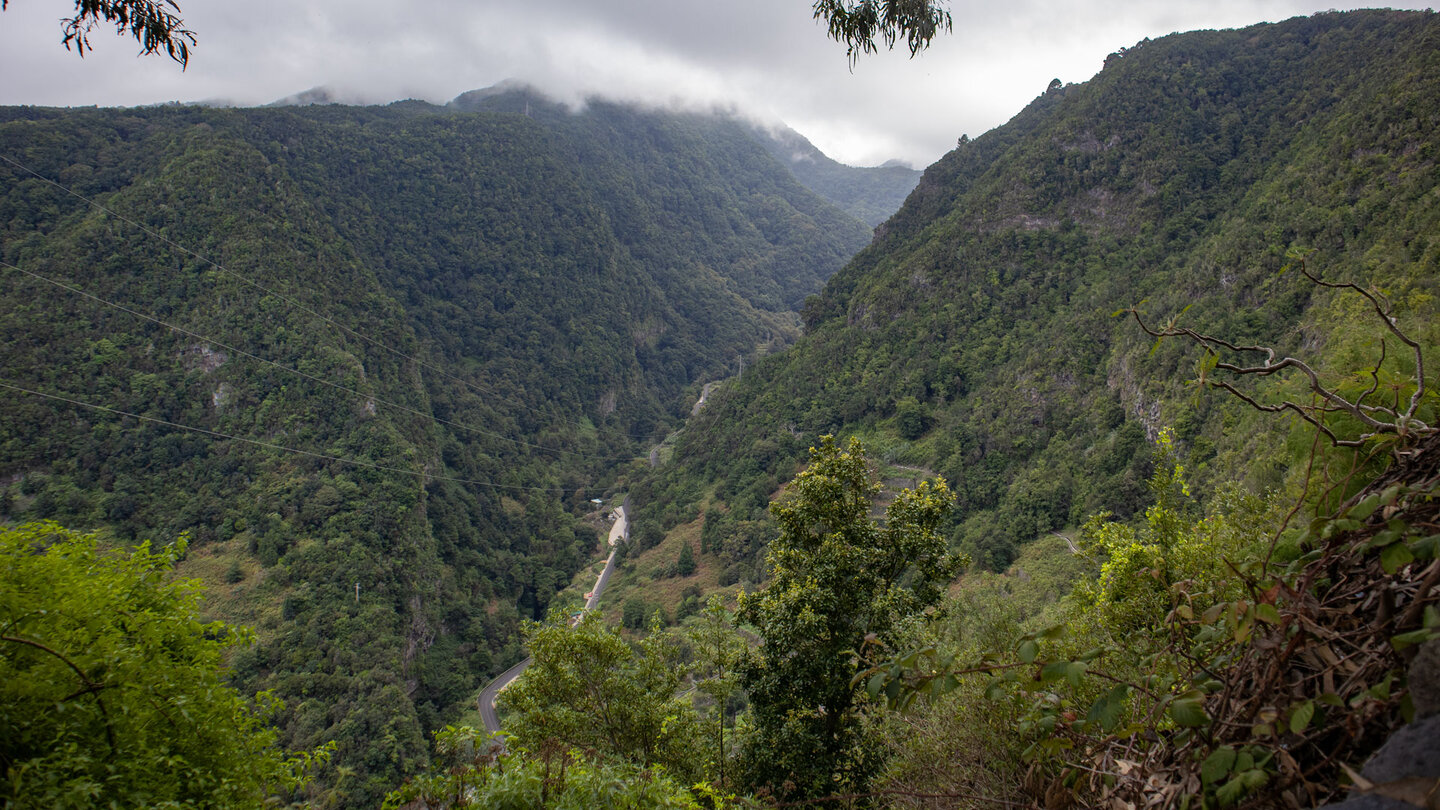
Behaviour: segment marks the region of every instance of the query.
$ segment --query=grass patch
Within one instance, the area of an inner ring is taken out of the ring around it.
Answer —
[[[661,608],[673,620],[684,597],[684,591],[692,587],[699,588],[702,601],[713,593],[722,593],[729,597],[739,590],[738,584],[721,588],[717,582],[725,567],[714,554],[700,554],[700,536],[704,514],[700,518],[673,528],[658,545],[630,558],[623,569],[613,575],[600,607],[603,616],[607,622],[619,624],[625,601],[637,596],[645,601],[650,609]],[[664,574],[678,561],[682,543],[689,543],[696,566],[695,572],[689,577],[668,577]]]
[[[176,577],[198,579],[203,585],[202,615],[205,620],[221,620],[231,624],[247,626],[255,630],[257,636],[263,637],[266,630],[277,626],[280,622],[280,606],[285,594],[269,579],[268,572],[247,550],[246,535],[242,533],[224,542],[210,543],[188,549],[184,558],[175,567]]]

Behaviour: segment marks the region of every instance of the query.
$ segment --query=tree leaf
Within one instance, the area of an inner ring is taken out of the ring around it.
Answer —
[[[1039,680],[1044,683],[1051,682],[1063,678],[1068,677],[1071,662],[1063,661],[1056,661],[1043,666],[1040,673]]]
[[[1433,559],[1440,556],[1440,534],[1433,534],[1424,538],[1413,541],[1408,545],[1417,558],[1422,559]]]
[[[1101,730],[1107,733],[1113,730],[1118,723],[1124,711],[1129,691],[1129,686],[1122,685],[1116,687],[1106,694],[1095,701],[1087,715],[1087,722],[1097,725]]]
[[[1232,779],[1217,789],[1216,794],[1222,806],[1228,806],[1233,804],[1241,798],[1246,791],[1244,784],[1238,779]]]
[[[1308,700],[1295,707],[1290,717],[1289,724],[1291,731],[1298,734],[1308,727],[1314,717],[1316,709],[1314,700]]]
[[[1194,728],[1206,725],[1210,721],[1203,707],[1203,700],[1198,697],[1183,697],[1175,700],[1168,706],[1168,713],[1175,723],[1183,727]]]
[[[1201,775],[1203,783],[1207,785],[1212,785],[1229,776],[1236,759],[1236,752],[1234,748],[1229,746],[1222,746],[1211,753],[1204,761],[1201,766]]]
[[[1254,619],[1254,611],[1247,609],[1241,617],[1236,626],[1233,632],[1233,637],[1236,642],[1242,643],[1249,639],[1253,629]]]
[[[1247,791],[1252,791],[1262,787],[1265,783],[1269,781],[1269,775],[1262,768],[1252,768],[1239,774],[1238,778],[1247,789]]]
[[[885,672],[880,672],[871,677],[867,685],[867,692],[872,699],[877,698],[884,684],[886,676]]]
[[[1350,508],[1347,513],[1347,517],[1357,520],[1363,520],[1369,517],[1380,505],[1380,496],[1377,494],[1371,494]]]
[[[1397,543],[1386,547],[1380,554],[1382,566],[1387,574],[1393,574],[1401,568],[1414,560],[1414,556],[1406,544]]]
[[[1423,628],[1417,630],[1395,635],[1390,638],[1391,645],[1398,652],[1410,646],[1424,643],[1437,636],[1434,630]]]
[[[1255,615],[1257,619],[1272,624],[1280,624],[1281,619],[1279,611],[1275,605],[1267,603],[1261,603],[1256,605],[1255,610]]]
[[[1004,694],[1003,686],[1003,681],[999,679],[994,679],[985,687],[985,697],[989,700],[995,701],[1000,699]]]
[[[1024,640],[1019,646],[1017,652],[1018,656],[1023,663],[1033,663],[1038,655],[1038,644],[1033,640]]]

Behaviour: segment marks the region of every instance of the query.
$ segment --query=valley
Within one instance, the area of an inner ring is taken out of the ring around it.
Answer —
[[[574,108],[518,82],[463,93],[446,104],[0,108],[0,518],[22,573],[76,531],[113,556],[161,548],[140,580],[203,589],[190,622],[214,642],[226,685],[265,710],[256,747],[305,777],[252,789],[252,799],[312,807],[615,806],[659,807],[1316,806],[1341,799],[1385,739],[1432,720],[1420,665],[1440,646],[1440,565],[1434,504],[1437,389],[1425,361],[1440,344],[1440,26],[1433,12],[1357,11],[1159,37],[1113,53],[1088,82],[1052,84],[1006,123],[956,146],[928,168],[842,166],[799,135],[727,112],[653,108],[594,97]],[[4,621],[31,634],[0,648],[12,683],[81,678],[33,705],[97,707],[74,738],[113,736],[102,661],[83,666],[43,652],[36,584],[14,580]],[[0,750],[7,769],[51,749],[44,711],[2,719],[21,741]]]
[[[571,622],[577,621],[585,613],[595,609],[599,604],[614,569],[619,544],[627,540],[627,523],[624,504],[615,508],[615,519],[608,536],[606,546],[608,550],[603,565],[594,583],[584,596],[585,601],[581,610],[571,615]],[[478,699],[480,715],[486,731],[495,735],[502,731],[501,721],[496,713],[496,700],[500,692],[521,676],[533,659],[526,658],[497,676],[480,691]]]
[[[57,111],[8,108],[0,114],[5,163],[4,260],[10,309],[4,314],[6,519],[52,519],[124,542],[191,536],[195,552],[179,569],[211,584],[210,615],[254,626],[260,641],[233,661],[237,683],[284,697],[286,742],[301,748],[341,739],[338,760],[368,776],[346,792],[365,804],[425,757],[427,731],[471,705],[482,681],[520,660],[519,621],[544,616],[555,593],[590,557],[600,538],[580,518],[582,507],[614,486],[618,469],[672,429],[702,385],[740,357],[769,353],[794,339],[792,305],[868,238],[868,230],[798,184],[738,125],[720,118],[680,118],[601,105],[584,121],[531,99],[531,115],[421,107]],[[634,149],[638,133],[669,130],[667,151]],[[476,105],[511,103],[504,92]]]

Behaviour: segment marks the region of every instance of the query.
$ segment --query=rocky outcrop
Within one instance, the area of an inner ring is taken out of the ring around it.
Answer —
[[[1325,805],[1321,810],[1411,810],[1416,807],[1440,809],[1440,638],[1423,645],[1408,667],[1407,680],[1411,700],[1415,710],[1415,720],[1395,732],[1364,766],[1351,796],[1342,802]]]

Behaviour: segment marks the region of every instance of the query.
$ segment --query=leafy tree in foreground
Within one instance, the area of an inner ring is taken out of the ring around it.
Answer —
[[[738,686],[734,669],[744,650],[744,639],[734,628],[734,616],[724,605],[722,598],[718,594],[711,596],[699,618],[689,626],[688,636],[696,656],[696,688],[715,702],[715,737],[714,759],[717,782],[723,791],[725,785],[725,766],[728,758],[725,735],[725,721],[729,702]]]
[[[856,708],[858,685],[851,685],[859,664],[857,651],[869,640],[889,643],[904,624],[935,603],[966,560],[950,552],[939,528],[952,500],[943,478],[902,492],[886,511],[883,527],[870,520],[871,501],[880,489],[871,479],[862,445],[854,439],[843,449],[828,435],[811,451],[812,463],[792,484],[789,496],[772,507],[781,533],[771,544],[768,559],[773,578],[763,591],[742,597],[739,617],[757,628],[764,642],[742,668],[742,681],[750,694],[755,731],[744,759],[751,783],[787,795],[810,797],[863,788],[875,765],[860,742]]]
[[[6,774],[0,785],[0,805],[17,808],[90,808],[104,801],[119,807],[262,807],[273,791],[296,788],[309,757],[289,758],[276,744],[276,733],[264,721],[276,702],[261,700],[258,708],[222,680],[223,650],[249,639],[242,629],[197,620],[198,589],[192,581],[173,581],[170,569],[185,547],[184,539],[157,553],[144,544],[127,555],[99,550],[94,536],[71,532],[53,523],[33,523],[0,531],[0,762]]]
[[[429,772],[417,776],[385,797],[384,810],[404,808],[473,808],[531,810],[546,808],[565,810],[610,807],[638,810],[697,810],[701,807],[689,791],[660,769],[645,769],[631,763],[590,761],[574,751],[564,754],[498,753],[484,733],[467,726],[449,726],[435,733],[437,756]]]
[[[636,648],[590,613],[572,628],[562,621],[530,625],[528,647],[534,660],[523,676],[501,694],[499,703],[509,715],[505,724],[516,748],[530,751],[580,749],[644,766],[661,765],[683,778],[693,777],[702,759],[699,720],[689,702],[675,698],[685,669],[678,665],[670,638],[654,632]]]

